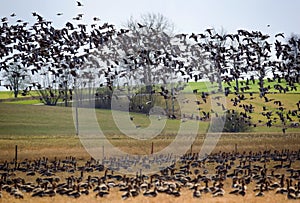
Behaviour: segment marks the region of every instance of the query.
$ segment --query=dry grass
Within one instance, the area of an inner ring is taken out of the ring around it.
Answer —
[[[254,184],[249,184],[247,193],[244,197],[227,194],[230,190],[230,181],[225,183],[224,189],[227,193],[222,197],[213,198],[210,194],[204,194],[201,200],[192,198],[192,192],[185,188],[182,189],[181,196],[177,198],[162,194],[160,194],[155,198],[144,197],[140,194],[138,197],[129,199],[124,201],[121,198],[122,193],[116,189],[112,189],[109,196],[104,198],[96,198],[94,193],[87,196],[82,196],[76,199],[60,196],[40,198],[32,198],[27,193],[21,201],[4,192],[0,202],[43,202],[47,203],[54,202],[119,202],[157,202],[166,203],[197,202],[201,201],[210,202],[271,202],[288,202],[286,195],[275,195],[274,192],[265,192],[265,197],[255,197],[255,193],[252,191]],[[14,157],[14,146],[17,144],[19,148],[19,160],[30,159],[30,160],[42,157],[48,157],[52,160],[54,157],[63,158],[69,155],[74,156],[78,159],[78,163],[83,163],[90,158],[90,155],[87,153],[77,137],[69,136],[45,137],[33,137],[29,140],[28,137],[19,137],[16,139],[0,139],[0,162],[7,160],[12,160]],[[217,146],[213,152],[224,151],[233,151],[236,143],[238,147],[238,151],[258,151],[267,149],[278,150],[288,148],[292,150],[299,150],[300,142],[299,133],[283,135],[281,133],[275,134],[269,134],[224,134],[219,141]],[[128,139],[122,136],[113,136],[109,138],[115,146],[129,153],[150,154],[151,144],[153,142],[155,147],[155,151],[159,151],[172,141],[172,137],[161,137],[148,142],[146,141],[139,145],[136,141]],[[199,151],[204,139],[203,135],[199,135],[193,145],[193,152]],[[24,178],[27,181],[35,181],[35,177],[28,177],[21,173],[16,172],[16,176]],[[66,177],[70,174],[64,173],[55,174],[62,178]],[[90,173],[88,174],[100,176],[104,174],[97,172]],[[208,169],[212,169],[216,166],[213,164],[207,166]],[[300,163],[295,163],[294,167],[300,168]],[[270,167],[279,163],[267,163]],[[78,176],[80,172],[76,172],[72,175]],[[276,171],[280,173],[284,171]]]
[[[158,203],[156,202],[165,203],[191,203],[202,202],[225,203],[259,203],[264,202],[269,203],[298,202],[294,200],[288,200],[286,195],[275,195],[272,193],[268,193],[263,197],[255,197],[255,194],[246,194],[244,197],[227,194],[224,195],[224,197],[216,197],[214,198],[209,195],[204,195],[201,199],[197,199],[193,198],[190,191],[182,191],[182,195],[179,197],[171,197],[164,194],[159,194],[156,198],[149,197],[139,196],[135,198],[130,198],[126,200],[121,199],[122,192],[112,190],[110,195],[104,198],[97,198],[94,196],[82,196],[77,199],[66,197],[61,196],[37,198],[31,198],[30,195],[25,194],[24,199],[16,199],[8,194],[4,193],[2,199],[0,199],[0,202],[10,202],[21,203],[25,202],[30,203],[37,203],[35,202],[44,203],[48,203],[52,202],[59,203],[72,203],[83,202],[96,203],[100,202],[107,203],[131,202],[138,203]]]
[[[25,158],[29,156],[39,157],[43,156],[52,157],[64,157],[65,155],[73,155],[73,153],[78,154],[87,158],[87,154],[79,138],[75,136],[3,136],[0,140],[0,160],[13,158],[15,146],[17,144],[20,152],[19,156]],[[268,149],[284,149],[288,148],[292,150],[297,150],[300,145],[300,133],[289,133],[285,134],[279,133],[251,133],[227,134],[223,133],[214,150],[214,152],[223,151],[228,152],[234,150],[236,144],[239,151],[258,151]],[[160,151],[171,143],[174,139],[175,135],[165,135],[149,140],[136,140],[126,137],[123,135],[116,135],[112,136],[107,136],[108,139],[113,145],[130,154],[150,154],[152,142],[154,145],[154,152]],[[199,152],[203,143],[205,136],[204,134],[199,134],[193,143],[193,152]]]
[[[0,140],[0,161],[9,160],[14,158],[15,145],[18,145],[20,159],[31,158],[38,158],[43,156],[51,158],[56,157],[75,156],[81,159],[89,158],[90,156],[86,151],[79,138],[75,136],[14,136],[16,137],[8,136],[3,136]],[[227,152],[231,152],[235,150],[235,145],[237,145],[237,150],[243,152],[256,151],[280,149],[298,150],[300,145],[300,133],[289,133],[285,134],[279,133],[253,133],[225,134],[223,133],[216,146],[213,152],[217,152],[222,151]],[[152,142],[154,146],[154,152],[158,152],[168,146],[174,139],[174,135],[165,135],[149,140],[137,140],[131,139],[122,135],[116,135],[112,136],[107,136],[108,140],[116,147],[130,154],[150,154]],[[204,134],[199,134],[193,143],[192,150],[193,153],[200,152],[205,136]]]

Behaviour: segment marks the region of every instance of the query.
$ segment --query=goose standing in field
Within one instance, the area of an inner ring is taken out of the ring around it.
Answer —
[[[137,197],[140,193],[140,187],[139,189],[138,185],[134,185],[130,190],[131,191],[129,191],[132,197]]]
[[[200,188],[200,192],[203,193],[210,193],[211,191],[209,186],[208,185],[208,181],[207,177],[204,181],[205,185],[204,187]]]
[[[149,190],[149,189],[143,193],[144,196],[149,197],[156,197],[157,195],[157,189],[155,185],[153,190]]]
[[[263,186],[261,183],[260,187],[259,192],[255,194],[256,197],[260,197],[264,196],[263,190]]]
[[[163,181],[161,185],[157,187],[157,192],[160,193],[168,193],[170,191],[170,187],[169,184],[165,184]]]
[[[79,185],[75,185],[74,183],[73,188],[74,189],[67,194],[69,197],[79,198],[81,195],[80,189]]]
[[[105,197],[109,195],[109,188],[106,190],[101,190],[100,188],[100,192],[99,190],[95,196],[98,197]]]
[[[232,182],[231,187],[234,188],[239,188],[240,183],[239,185],[239,179],[237,177],[233,177],[232,180]],[[235,169],[233,175],[235,176],[236,175],[235,171],[236,171]]]
[[[297,191],[295,192],[296,198],[300,198],[300,181],[298,181],[297,187]]]
[[[2,198],[2,184],[3,186],[2,180],[0,180],[0,198]]]
[[[53,188],[50,188],[44,191],[45,196],[52,197],[56,195],[55,187],[51,187]]]
[[[229,194],[240,195],[244,196],[246,194],[245,189],[246,191],[246,188],[244,180],[243,179],[241,185],[239,184],[235,184],[235,186],[233,190],[229,192]]]
[[[32,192],[31,196],[34,197],[43,197],[44,195],[44,186],[43,185],[41,186],[38,184],[32,191]]]
[[[93,190],[94,192],[101,191],[109,191],[109,186],[107,186],[107,185],[104,180],[103,182],[99,177],[98,180],[98,184]]]
[[[290,179],[289,180],[289,185],[288,190],[292,192],[290,193],[296,193],[296,189],[293,185],[292,181],[294,180]]]
[[[121,196],[122,200],[125,200],[129,198],[130,196],[131,198],[131,194],[130,189],[132,188],[128,187],[127,189],[128,190],[124,192]]]
[[[220,183],[217,188],[212,194],[213,197],[217,197],[224,196],[225,192],[225,190],[223,188],[223,183]]]
[[[286,178],[287,188],[284,188],[284,184],[282,184],[282,187],[276,189],[275,194],[287,194],[289,189],[289,180],[287,179]]]
[[[17,199],[23,199],[24,197],[23,193],[18,190],[14,191],[10,194],[12,195]]]
[[[173,190],[172,190],[170,194],[174,196],[174,197],[178,197],[181,196],[180,189],[181,191],[181,186],[178,184],[176,184],[176,188]]]
[[[292,199],[297,200],[295,199],[300,199],[300,197],[289,188],[288,187],[287,197],[288,199]]]
[[[199,189],[198,191],[198,185],[194,187],[193,196],[195,198],[200,198],[201,197],[201,193]]]

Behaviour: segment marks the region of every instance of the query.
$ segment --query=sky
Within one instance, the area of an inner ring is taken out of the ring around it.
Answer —
[[[17,15],[13,20],[22,19],[29,22],[35,20],[31,13],[37,12],[48,20],[53,21],[53,25],[63,26],[80,12],[84,14],[82,22],[91,23],[93,17],[99,17],[103,23],[106,22],[114,24],[120,27],[132,16],[138,18],[141,14],[150,13],[160,13],[167,17],[169,20],[175,24],[176,31],[185,33],[198,32],[203,32],[206,28],[211,27],[218,29],[222,28],[229,33],[241,28],[252,30],[259,30],[266,33],[272,34],[282,32],[289,34],[292,32],[300,33],[300,0],[287,0],[283,1],[277,0],[192,0],[185,1],[181,0],[125,0],[109,0],[105,1],[99,0],[78,0],[85,6],[81,7],[77,7],[76,0],[0,0],[0,17],[8,16],[13,13]],[[58,11],[64,14],[61,16],[57,16]]]
[[[206,0],[189,0],[185,1],[181,0],[114,0],[78,0],[83,4],[82,8],[77,6],[76,0],[0,0],[0,17],[8,17],[12,24],[19,19],[32,23],[36,21],[31,12],[36,12],[42,16],[47,20],[52,21],[54,26],[61,27],[70,21],[80,13],[84,14],[82,23],[87,24],[93,23],[93,17],[99,17],[102,23],[106,22],[116,25],[117,28],[121,28],[130,17],[139,18],[141,14],[154,13],[161,13],[171,21],[175,26],[176,33],[198,33],[202,32],[207,28],[214,28],[217,30],[223,30],[227,33],[235,33],[237,29],[258,30],[264,33],[269,34],[272,38],[276,33],[283,32],[287,37],[292,33],[300,34],[300,0]],[[17,15],[13,18],[9,17],[13,13]],[[56,13],[64,13],[57,17]]]

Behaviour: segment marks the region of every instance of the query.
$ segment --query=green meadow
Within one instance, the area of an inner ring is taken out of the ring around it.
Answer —
[[[188,86],[181,92],[181,100],[176,101],[174,105],[175,112],[179,115],[184,112],[187,117],[196,115],[203,116],[204,112],[210,112],[212,116],[217,116],[210,110],[218,111],[224,114],[228,110],[234,110],[238,112],[244,112],[243,105],[252,105],[254,110],[253,113],[247,113],[251,118],[253,124],[256,124],[257,127],[252,127],[250,131],[254,133],[275,132],[281,132],[283,125],[277,117],[276,113],[279,107],[274,101],[280,101],[282,104],[282,112],[287,113],[290,111],[297,110],[297,103],[300,99],[299,85],[297,85],[297,91],[289,92],[287,94],[279,93],[273,87],[267,95],[270,101],[266,102],[258,94],[257,80],[255,84],[250,83],[250,91],[254,94],[244,93],[245,97],[237,106],[234,106],[232,101],[238,96],[232,93],[226,97],[222,94],[209,95],[205,103],[201,97],[201,92],[211,92],[217,85],[205,82],[191,82],[187,85],[190,86],[190,90],[197,89],[199,90],[196,95],[188,91]],[[36,105],[40,102],[38,99],[12,100],[13,94],[6,91],[0,92],[0,99],[4,100],[0,104],[0,111],[2,116],[0,118],[0,136],[14,136],[43,135],[47,136],[54,135],[58,135],[62,136],[75,134],[75,129],[71,107]],[[120,135],[122,134],[116,125],[112,116],[111,110],[100,109],[96,109],[96,114],[99,125],[106,135]],[[178,119],[172,120],[167,118],[166,123],[160,135],[176,135],[182,120]],[[145,114],[135,113],[130,113],[134,120],[134,124],[142,128],[146,128],[150,124],[150,120]],[[202,121],[197,121],[194,119],[185,119],[190,123],[196,122],[199,126],[198,133],[206,133],[210,124],[210,120]],[[299,123],[299,110],[296,115],[290,116],[293,121],[286,122],[287,132],[299,132],[299,128],[294,128],[290,127],[291,123]],[[273,126],[270,128],[266,126],[267,120],[262,114],[264,108],[268,111],[272,111],[272,115],[275,119],[273,121]],[[159,105],[165,109],[165,103],[159,100],[156,105]],[[217,103],[222,103],[225,108],[225,110],[218,106]],[[168,105],[169,110],[171,110],[172,103],[169,100]],[[265,82],[272,87],[276,84],[276,82],[270,83]],[[184,107],[178,105],[183,103],[183,99],[185,104]],[[280,84],[285,87],[287,84],[283,82]],[[232,82],[231,88],[233,88],[235,82]],[[218,96],[222,100],[215,100]],[[36,96],[36,92],[31,93]]]

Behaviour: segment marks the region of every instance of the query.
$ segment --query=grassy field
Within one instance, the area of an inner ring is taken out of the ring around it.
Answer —
[[[216,91],[218,86],[217,83],[203,82],[190,82],[186,85],[189,87],[184,89],[183,92],[185,93],[189,92],[190,87],[191,90],[197,89],[199,93],[204,92],[210,92],[214,90]],[[283,78],[279,84],[278,81],[271,81],[265,80],[264,81],[265,85],[263,86],[272,88],[268,92],[279,93],[279,91],[274,88],[274,85],[280,85],[284,88],[287,87],[290,89],[289,85],[287,83]],[[254,83],[251,80],[248,85],[249,89],[244,92],[249,93],[249,92],[258,93],[259,91],[258,80],[255,80]],[[14,95],[12,91],[0,91],[0,99],[13,99]],[[228,86],[232,92],[234,92],[235,82],[236,81],[233,81],[229,83],[224,83],[223,81],[222,85],[223,89]],[[37,91],[33,90],[26,96],[19,95],[18,98],[38,97],[39,95]],[[294,84],[297,89],[298,90],[288,91],[286,93],[290,94],[300,93],[300,84],[294,83],[296,84]],[[239,88],[245,87],[246,85],[244,80],[239,80]]]
[[[0,103],[0,111],[2,116],[0,118],[0,140],[1,158],[8,158],[15,145],[19,145],[19,149],[23,152],[24,157],[34,154],[39,157],[41,154],[49,156],[58,156],[62,151],[67,153],[71,152],[80,155],[88,156],[81,144],[79,138],[75,136],[75,130],[72,112],[72,108],[59,107],[39,105],[31,105],[4,103]],[[288,128],[287,134],[283,134],[280,127],[272,127],[260,126],[253,129],[253,133],[247,133],[229,134],[223,133],[222,137],[218,144],[217,150],[232,151],[236,143],[239,148],[247,150],[254,148],[261,150],[267,148],[273,149],[290,147],[295,149],[300,145],[299,132],[299,128]],[[116,146],[131,153],[137,153],[146,154],[150,152],[152,141],[154,144],[154,150],[160,150],[167,146],[174,138],[177,134],[181,121],[168,119],[164,128],[161,134],[153,139],[149,140],[136,140],[129,138],[121,133],[114,121],[110,110],[96,109],[96,115],[100,128],[108,139]],[[199,124],[198,135],[194,144],[194,149],[199,151],[204,139],[205,134],[209,126],[209,121],[202,121],[188,120],[187,122],[193,123],[197,122]],[[132,113],[134,123],[142,127],[147,127],[150,123],[149,118],[143,114]],[[286,100],[284,105],[293,107],[293,94],[289,95],[273,95],[278,99]],[[258,112],[251,115],[256,119],[260,119],[259,109]],[[256,108],[260,108],[261,102],[256,100],[257,103],[252,103]],[[189,134],[188,130],[184,133]],[[249,99],[244,102],[250,102]]]
[[[204,82],[189,82],[188,85],[189,85],[191,89],[198,89],[201,93],[202,91],[206,92],[214,90],[217,90],[218,85],[216,83]],[[281,80],[281,81],[279,84],[278,81],[268,81],[267,79],[265,80],[264,81],[264,86],[267,87],[269,86],[270,88],[269,92],[274,92],[279,93],[279,91],[274,88],[274,85],[280,84],[283,88],[288,87],[290,90],[290,88],[285,80]],[[247,92],[251,92],[258,93],[259,91],[258,80],[255,80],[254,83],[251,80],[247,86],[249,87],[249,90],[244,91]],[[230,91],[235,92],[234,88],[236,84],[235,85],[235,81],[233,81],[229,83],[222,83],[223,88],[228,87],[230,88]],[[297,89],[297,90],[289,91],[285,92],[289,94],[292,93],[300,93],[300,84],[294,83],[296,84],[294,84]],[[244,80],[240,80],[239,83],[239,88],[246,87],[245,81]]]
[[[22,100],[8,101],[3,102],[3,103],[16,104],[28,104],[30,105],[41,104],[39,100],[35,99],[29,99],[27,100]]]
[[[14,95],[12,91],[0,91],[0,99],[13,99],[14,97]],[[28,97],[38,96],[38,92],[33,90],[34,91],[29,92],[31,93],[25,96],[22,96],[20,93],[18,96],[18,98],[30,98]]]
[[[32,160],[46,157],[53,161],[55,157],[63,159],[68,156],[74,156],[78,161],[78,165],[83,164],[92,157],[86,150],[82,144],[79,137],[75,136],[75,129],[72,114],[72,108],[56,107],[52,106],[20,104],[21,103],[0,103],[0,163],[13,160],[15,155],[15,146],[18,145],[18,160],[22,161],[28,159]],[[299,128],[290,128],[285,135],[280,131],[281,127],[276,127],[268,128],[264,126],[260,126],[254,129],[252,133],[241,133],[229,134],[223,133],[216,147],[214,148],[213,153],[221,152],[232,152],[236,150],[240,152],[248,151],[256,152],[266,150],[277,150],[286,149],[298,151],[300,144],[300,135]],[[118,129],[115,124],[110,110],[103,110],[97,109],[96,114],[99,124],[106,137],[113,146],[129,154],[150,154],[153,143],[153,151],[157,152],[165,148],[173,141],[181,123],[181,120],[168,120],[166,125],[161,135],[149,140],[137,140],[129,138],[121,133]],[[97,198],[92,194],[75,199],[68,197],[60,196],[40,198],[31,198],[29,194],[24,194],[24,199],[18,200],[8,194],[3,192],[0,202],[62,202],[126,202],[121,199],[122,192],[113,188],[109,196],[101,199]],[[251,190],[255,187],[252,183],[247,190],[249,191],[245,197],[226,194],[222,197],[213,198],[207,193],[199,201],[212,202],[289,202],[286,195],[275,195],[271,192],[266,194],[263,198],[256,198]],[[174,203],[178,202],[200,202],[192,197],[189,189],[183,188],[181,192],[181,196],[177,198],[168,196],[161,194],[155,198],[146,198],[141,195],[136,198],[129,198],[128,202],[159,202],[166,203],[170,202]],[[199,122],[191,119],[186,122],[198,122],[199,128],[198,135],[195,140],[192,140],[193,145],[186,153],[195,153],[200,152],[202,146],[206,135],[205,132],[209,125],[208,121]],[[285,95],[275,94],[268,97],[278,99],[283,101],[286,108],[295,108],[294,102],[298,99],[294,94]],[[255,107],[255,112],[251,115],[256,119],[260,118],[260,108],[262,108],[262,101],[255,94],[256,99],[252,100],[248,99],[242,103],[252,103]],[[147,127],[150,123],[148,118],[144,114],[132,113],[134,123],[143,127]],[[15,171],[16,177],[21,177],[28,181],[34,182],[38,176],[30,177]],[[206,103],[202,103],[200,108],[207,109],[210,107],[210,97]],[[230,181],[225,183],[224,190],[231,191]],[[56,175],[64,179],[70,175],[67,173],[59,173]],[[227,108],[233,108],[229,100],[235,95],[231,95],[227,98],[228,102]],[[86,175],[102,176],[103,172],[94,172]],[[214,171],[215,164],[207,165],[207,169]],[[274,110],[277,107],[271,103],[267,107]],[[299,162],[295,162],[294,167],[300,168]],[[72,176],[79,176],[80,172],[76,171]],[[188,105],[183,108],[194,108],[194,105]],[[277,163],[266,163],[271,167]]]
[[[0,103],[0,111],[3,116],[0,117],[0,134],[3,135],[29,135],[27,136],[34,135],[73,135],[75,131],[72,116],[71,108],[65,108],[46,106],[42,105],[42,106],[18,104],[14,104]]]
[[[0,111],[3,116],[0,117],[0,135],[75,135],[75,129],[72,114],[72,108],[57,107],[40,105],[30,105],[7,103],[0,103]],[[251,113],[253,122],[258,124],[257,128],[252,128],[252,132],[258,132],[262,133],[267,132],[281,132],[281,124],[278,120],[274,120],[274,126],[268,128],[265,124],[266,120],[262,115],[262,106],[264,106],[263,100],[255,95],[256,99],[250,100],[245,100],[240,104],[252,104],[254,107],[254,113]],[[115,124],[110,110],[96,109],[96,115],[100,126],[104,133],[110,135],[121,134]],[[295,94],[284,95],[282,94],[274,94],[269,96],[270,99],[276,99],[282,101],[287,112],[290,109],[297,109],[295,104],[298,98]],[[180,120],[168,120],[162,134],[169,135],[175,134],[181,122]],[[148,117],[143,114],[134,113],[130,114],[135,118],[133,122],[138,126],[147,127],[150,122]],[[190,120],[187,122],[198,122],[199,126],[199,133],[205,133],[209,125],[209,121],[199,121]],[[211,107],[211,102],[209,98],[207,103],[201,102],[204,103],[198,106],[205,111]],[[234,95],[230,95],[227,99],[226,106],[229,109],[240,109],[237,107],[233,107],[230,100]],[[191,112],[197,107],[193,101],[191,101],[186,106],[188,113],[190,108]],[[270,101],[267,108],[274,111],[276,110],[277,106]],[[299,128],[288,128],[287,132],[299,132]],[[299,122],[299,118],[291,116],[295,122]],[[258,123],[258,120],[262,120],[265,122]]]

